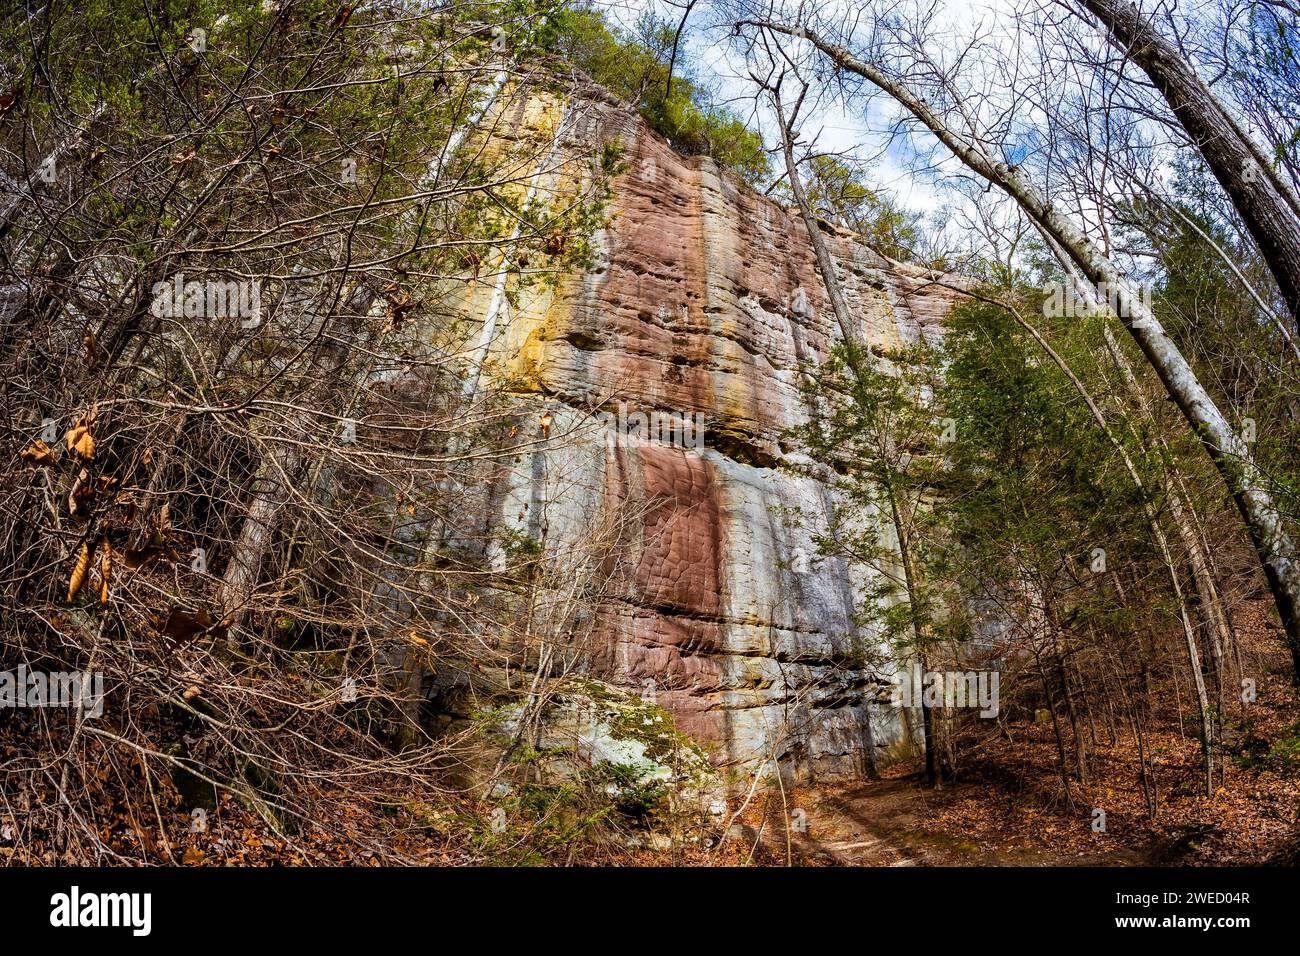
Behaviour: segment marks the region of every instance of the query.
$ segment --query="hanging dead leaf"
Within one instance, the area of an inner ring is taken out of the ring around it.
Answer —
[[[95,442],[90,432],[88,423],[86,419],[82,419],[70,430],[65,434],[65,441],[67,449],[75,453],[84,460],[93,460],[95,450]]]
[[[101,586],[100,601],[101,605],[106,605],[108,601],[109,590],[112,568],[112,558],[113,554],[111,545],[105,538],[102,543],[103,547],[100,568]]]
[[[387,328],[393,329],[401,326],[410,311],[416,306],[409,293],[401,290],[397,283],[390,283],[383,291],[388,306],[387,313]]]
[[[191,685],[184,691],[182,696],[184,700],[189,701],[201,694],[200,688],[194,685]]]
[[[421,647],[428,647],[429,645],[428,641],[419,636],[417,632],[412,631],[409,636],[409,640],[414,644]]]
[[[152,447],[145,449],[141,457],[141,463],[145,466],[150,465],[153,459],[154,451]]]
[[[89,474],[86,468],[82,468],[77,477],[69,494],[69,511],[72,516],[80,516],[86,513],[94,496],[95,490],[93,484],[89,480]]]
[[[82,546],[72,572],[69,583],[67,600],[71,602],[79,591],[84,583],[90,565],[91,553],[90,545],[87,541]]]
[[[34,444],[20,453],[20,458],[24,461],[30,462],[40,466],[53,466],[56,462],[56,457],[53,449],[42,440],[38,439]]]
[[[541,433],[543,437],[549,436],[549,431],[553,421],[552,416],[548,411],[541,416],[540,421]]]

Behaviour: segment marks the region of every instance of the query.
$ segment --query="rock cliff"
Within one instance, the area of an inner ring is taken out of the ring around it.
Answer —
[[[593,236],[592,267],[551,287],[525,290],[503,307],[501,291],[485,284],[468,291],[461,308],[481,329],[484,373],[550,421],[539,447],[502,475],[490,496],[493,520],[562,548],[564,540],[581,541],[612,510],[622,516],[624,580],[600,602],[586,667],[594,676],[654,697],[718,764],[755,767],[773,758],[802,777],[861,773],[871,758],[883,762],[907,746],[907,724],[861,661],[876,638],[852,621],[861,580],[842,562],[817,558],[809,524],[824,523],[831,503],[819,467],[782,435],[809,415],[799,388],[801,366],[823,358],[839,334],[827,305],[807,233],[798,213],[756,193],[706,157],[682,157],[627,108],[596,92],[563,103],[547,95],[514,98],[497,125],[500,136],[537,144],[534,188],[558,190],[565,158],[612,146],[621,157],[607,224]],[[872,346],[889,347],[937,335],[952,294],[927,283],[922,270],[884,259],[843,231],[824,224],[850,304]],[[704,416],[703,449],[649,438],[635,415],[657,413],[679,420]],[[803,527],[782,518],[791,508],[804,513]],[[598,409],[614,414],[614,427],[592,415]]]

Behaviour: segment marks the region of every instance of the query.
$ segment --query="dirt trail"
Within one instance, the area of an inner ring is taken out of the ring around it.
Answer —
[[[842,866],[1127,866],[1158,862],[1132,849],[1089,855],[1062,854],[1048,849],[1017,849],[991,848],[926,828],[926,818],[976,784],[955,784],[941,791],[925,789],[915,776],[874,781],[839,790],[824,791],[803,798],[807,831],[791,833],[791,848],[795,858]],[[771,848],[784,854],[784,832],[768,836]]]

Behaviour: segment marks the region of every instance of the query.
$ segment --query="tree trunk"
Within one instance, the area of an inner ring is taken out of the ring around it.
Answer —
[[[1052,662],[1057,677],[1070,726],[1075,753],[1076,777],[1081,785],[1088,786],[1089,780],[1087,748],[1080,731],[1080,725],[1073,697],[1073,689],[1067,673],[1066,658],[1066,650],[1062,645],[1062,635],[1055,611],[1051,604],[1044,600],[1044,615],[1048,628],[1052,651]],[[1040,587],[1039,594],[1044,593]]]
[[[238,620],[245,612],[257,584],[282,509],[289,497],[289,486],[297,479],[304,460],[303,443],[283,442],[260,468],[253,484],[252,496],[243,525],[233,547],[224,577],[217,593],[217,605],[223,617]],[[314,374],[321,390],[327,393],[336,389],[335,378],[352,352],[342,337],[327,341]],[[369,309],[375,294],[369,283],[362,282],[354,288],[342,310],[345,317],[359,322]],[[309,434],[314,418],[309,409],[295,416],[291,431],[298,435]],[[322,323],[330,323],[329,313],[322,317]]]
[[[834,268],[834,260],[818,225],[816,216],[799,177],[793,154],[792,132],[778,90],[771,98],[781,131],[783,154],[790,186],[813,247],[817,263],[830,304],[844,339],[850,349],[848,360],[851,367],[856,373],[865,357],[862,335],[849,310]]]
[[[1040,650],[1035,642],[1032,649],[1041,684],[1050,716],[1057,748],[1058,764],[1058,771],[1062,784],[1067,808],[1073,811],[1075,806],[1071,789],[1064,744],[1064,739],[1050,682],[1042,662]]]
[[[1128,0],[1078,0],[1108,28],[1130,59],[1144,71],[1169,105],[1242,218],[1274,276],[1294,318],[1300,321],[1300,202],[1266,156],[1197,73],[1180,51]]]
[[[1206,448],[1238,506],[1273,595],[1286,635],[1295,670],[1293,679],[1300,682],[1300,557],[1260,472],[1250,458],[1249,449],[1195,375],[1188,362],[1127,278],[1072,221],[1041,194],[1020,170],[989,154],[978,142],[950,127],[931,106],[894,77],[801,27],[790,27],[768,21],[747,20],[738,22],[809,41],[839,67],[869,80],[904,106],[973,171],[1014,198],[1026,214],[1059,244],[1090,281],[1114,291],[1117,309],[1131,335]]]
[[[922,671],[922,706],[925,742],[926,781],[933,785],[940,786],[942,782],[942,774],[938,763],[937,742],[934,724],[934,708],[927,705],[925,701],[926,656],[929,640],[928,633],[917,606],[916,592],[918,572],[914,565],[911,534],[898,505],[894,489],[888,487],[887,491],[892,517],[899,543],[899,549],[908,601],[911,606],[911,624],[916,652]]]

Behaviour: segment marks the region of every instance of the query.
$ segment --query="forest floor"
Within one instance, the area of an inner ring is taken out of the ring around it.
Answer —
[[[795,788],[786,792],[786,806],[803,810],[802,825],[786,833],[777,796],[732,831],[733,840],[762,840],[759,862],[849,866],[1084,866],[1288,864],[1300,859],[1300,778],[1293,769],[1241,764],[1229,756],[1213,797],[1204,797],[1195,746],[1185,755],[1178,739],[1166,739],[1158,773],[1165,790],[1155,819],[1148,817],[1134,766],[1113,758],[1094,770],[1088,788],[1072,783],[1074,809],[1064,803],[1052,736],[1032,727],[1013,728],[1014,741],[990,748],[980,763],[940,789],[928,787],[914,763],[892,768],[882,779],[845,785]],[[1093,830],[1094,807],[1106,811],[1105,831]]]
[[[938,790],[924,786],[919,760],[892,767],[878,780],[839,785],[804,786],[765,796],[731,837],[760,840],[762,862],[876,866],[941,865],[1081,866],[1294,864],[1300,860],[1300,702],[1290,681],[1292,667],[1277,632],[1268,625],[1265,607],[1247,608],[1239,632],[1244,672],[1256,675],[1257,698],[1253,703],[1224,705],[1223,740],[1218,752],[1213,795],[1207,797],[1194,709],[1187,686],[1160,686],[1145,745],[1151,760],[1149,783],[1156,796],[1156,815],[1148,814],[1136,745],[1125,729],[1112,738],[1100,727],[1090,745],[1088,783],[1070,777],[1072,807],[1065,799],[1052,725],[1008,722],[1008,736],[991,730],[963,744],[957,778]],[[802,830],[793,826],[787,838],[781,807],[803,809]],[[1097,809],[1105,812],[1105,830],[1093,830]]]
[[[993,807],[1005,801],[1005,793],[991,794],[979,783],[959,782],[937,791],[923,786],[919,773],[811,794],[805,811],[806,831],[791,833],[791,862],[818,865],[851,866],[1091,866],[1176,863],[1174,848],[1154,842],[1134,846],[1120,840],[1090,839],[1080,850],[1078,840],[1062,839],[1072,829],[1090,830],[1088,820],[1056,820],[1030,810],[1019,814],[1027,821],[1041,820],[1043,840],[1034,839],[1034,832],[1012,836],[994,825],[970,828],[954,825],[975,816],[1005,820],[1005,815],[991,813]],[[768,842],[768,853],[781,855],[783,832]]]

